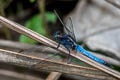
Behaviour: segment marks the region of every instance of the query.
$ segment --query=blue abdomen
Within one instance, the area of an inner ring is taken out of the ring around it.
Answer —
[[[102,64],[106,65],[107,63],[104,61],[98,58],[87,51],[79,45],[77,45],[76,48],[76,50],[82,53],[88,57]]]

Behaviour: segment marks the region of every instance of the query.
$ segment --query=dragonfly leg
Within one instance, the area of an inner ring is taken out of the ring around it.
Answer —
[[[61,43],[59,41],[57,48],[58,49],[59,48]]]
[[[70,49],[68,47],[67,49],[69,53],[67,57],[67,63],[69,64],[71,61],[70,53]]]

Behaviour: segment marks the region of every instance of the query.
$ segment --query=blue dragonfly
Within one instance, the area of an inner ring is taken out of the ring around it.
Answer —
[[[68,19],[65,25],[55,10],[54,11],[55,13],[58,18],[64,27],[66,33],[61,33],[63,32],[57,31],[53,36],[53,38],[58,42],[58,46],[57,47],[58,49],[61,43],[69,52],[68,59],[70,56],[70,49],[75,50],[80,52],[86,56],[96,61],[97,61],[97,62],[112,68],[112,66],[107,63],[103,60],[98,58],[86,50],[82,47],[76,43],[76,39],[75,36],[72,22],[72,18],[70,16]]]

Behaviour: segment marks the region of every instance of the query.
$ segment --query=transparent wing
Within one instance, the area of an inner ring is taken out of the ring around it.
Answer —
[[[55,10],[54,11],[54,12],[64,27],[65,31],[65,33],[70,35],[74,40],[76,43],[76,40],[73,27],[72,19],[73,18],[69,17],[66,23],[66,25],[65,25]]]
[[[76,38],[74,32],[73,26],[72,19],[70,16],[67,20],[64,28],[66,33],[70,35],[75,41],[76,43]]]

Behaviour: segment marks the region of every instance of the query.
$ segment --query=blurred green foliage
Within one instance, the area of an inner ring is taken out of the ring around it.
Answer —
[[[37,0],[28,0],[32,3],[33,3]]]
[[[41,19],[42,17],[41,14],[38,14],[34,16],[25,23],[25,26],[30,29],[44,36],[47,36],[46,32],[45,27],[42,25],[43,23],[42,23],[42,19]],[[23,35],[20,35],[19,41],[23,43],[30,43],[30,44],[36,44],[38,42],[29,38]],[[56,15],[53,13],[48,12],[46,13],[46,20],[47,20],[47,22],[49,23],[49,22],[52,22],[53,23],[53,22],[56,22],[57,18],[56,18]],[[49,27],[50,27],[50,26]],[[49,28],[50,29],[50,28]]]

